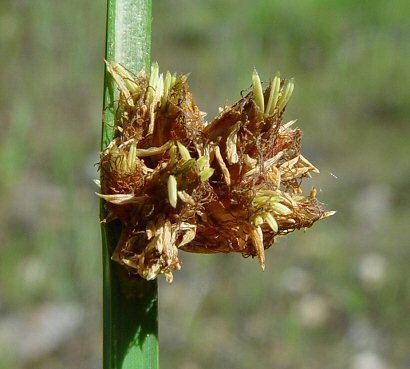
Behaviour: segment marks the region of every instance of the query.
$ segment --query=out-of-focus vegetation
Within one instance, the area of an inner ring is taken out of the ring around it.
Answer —
[[[286,114],[287,120],[296,119],[304,132],[303,151],[322,171],[306,186],[317,185],[319,198],[339,213],[305,233],[299,232],[284,238],[267,253],[267,270],[263,273],[256,262],[236,255],[203,256],[183,254],[184,266],[170,286],[161,281],[160,295],[161,368],[295,368],[404,369],[410,367],[410,273],[409,269],[410,169],[409,121],[410,105],[410,26],[408,1],[261,1],[243,2],[227,1],[183,1],[154,1],[153,57],[163,69],[191,73],[190,86],[201,109],[214,115],[222,104],[235,102],[250,85],[250,75],[254,65],[266,81],[279,69],[285,77],[295,77],[296,89]],[[105,1],[4,0],[0,4],[0,56],[1,64],[0,117],[1,121],[0,152],[1,173],[0,180],[0,368],[97,368],[101,366],[101,268],[98,202],[93,194],[98,156],[102,100]]]

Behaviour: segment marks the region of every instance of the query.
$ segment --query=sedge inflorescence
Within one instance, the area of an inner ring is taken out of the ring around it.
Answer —
[[[285,81],[276,75],[264,91],[256,70],[252,76],[252,89],[232,107],[225,106],[212,122],[207,124],[202,113],[194,101],[188,87],[186,75],[160,74],[157,64],[135,76],[118,63],[107,63],[107,68],[118,86],[119,98],[114,138],[100,156],[101,190],[98,195],[106,201],[107,216],[104,222],[119,220],[122,225],[121,235],[112,256],[113,260],[124,265],[130,274],[150,280],[163,273],[170,283],[173,278],[172,272],[180,269],[179,250],[198,253],[238,252],[245,256],[256,256],[264,270],[265,266],[265,249],[269,248],[278,237],[297,229],[310,227],[315,222],[334,213],[325,211],[316,198],[315,188],[307,195],[302,194],[301,181],[319,171],[300,153],[301,130],[293,127],[294,121],[283,124],[282,116],[294,89],[294,80]]]

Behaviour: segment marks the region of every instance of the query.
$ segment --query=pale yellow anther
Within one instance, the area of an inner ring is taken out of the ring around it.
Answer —
[[[259,195],[254,198],[252,202],[255,207],[257,207],[267,205],[278,202],[281,198],[280,197],[267,194],[263,195]]]
[[[127,162],[129,171],[134,171],[136,167],[137,150],[135,141],[130,146],[127,159]]]
[[[274,114],[273,113],[275,109],[279,98],[280,86],[281,80],[278,73],[274,78],[271,84],[270,92],[267,105],[265,110],[265,114],[268,115]]]
[[[170,72],[168,71],[167,70],[165,77],[164,83],[164,87],[161,102],[161,107],[163,108],[166,106],[168,99],[169,94],[172,87],[172,76]]]
[[[178,197],[184,202],[193,206],[196,204],[194,199],[189,194],[184,191],[178,191]]]
[[[162,73],[158,76],[155,92],[157,99],[158,100],[162,103],[163,98],[164,94],[164,78]]]
[[[177,187],[177,182],[175,176],[171,175],[170,175],[168,179],[167,188],[168,186],[168,198],[169,202],[172,207],[176,208],[177,202],[177,192],[178,194]]]
[[[201,170],[209,168],[209,157],[208,155],[204,155],[200,157],[199,157],[196,162],[199,169]]]
[[[113,69],[123,78],[124,82],[128,89],[131,94],[133,95],[137,94],[140,90],[138,84],[134,82],[135,76],[120,64],[118,63],[113,63]]]
[[[177,146],[173,144],[170,148],[169,150],[169,154],[170,158],[169,161],[169,165],[170,167],[174,166],[177,160],[177,150],[178,152]]]
[[[122,75],[117,71],[116,67],[117,63],[111,63],[106,61],[106,64],[107,70],[111,75],[117,84],[121,92],[124,96],[126,101],[129,106],[134,106],[134,103],[127,85]]]
[[[200,173],[200,178],[202,182],[206,181],[207,180],[212,176],[214,172],[214,168],[208,168],[204,170]]]
[[[278,102],[278,111],[281,112],[285,107],[288,103],[293,92],[294,88],[294,80],[292,77],[284,87],[282,93],[282,94]]]
[[[187,161],[191,159],[191,156],[187,148],[183,144],[178,141],[177,142],[178,149],[183,161]]]
[[[263,224],[264,222],[263,218],[261,217],[263,216],[258,215],[253,219],[252,223],[257,227]]]
[[[255,102],[258,106],[261,112],[263,113],[264,111],[264,99],[262,86],[259,75],[258,74],[255,68],[252,75],[252,84],[254,95]]]
[[[149,79],[149,84],[147,94],[147,102],[150,103],[152,102],[154,95],[154,93],[156,89],[159,76],[159,68],[158,63],[153,63],[151,67],[151,71]]]
[[[269,226],[273,231],[273,232],[277,233],[278,231],[278,224],[273,216],[269,213],[265,213],[264,215],[264,219]]]
[[[278,202],[275,202],[270,205],[273,210],[279,214],[285,216],[291,214],[293,211],[286,206]]]

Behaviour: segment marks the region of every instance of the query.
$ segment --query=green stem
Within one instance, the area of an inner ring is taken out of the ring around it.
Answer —
[[[110,257],[119,237],[121,225],[113,222],[108,224],[102,224],[103,285],[103,369],[158,369],[158,328],[157,281],[131,280],[123,267],[111,261]],[[144,67],[149,67],[150,59],[151,19],[151,0],[107,0],[106,60],[118,62],[131,71],[136,73]],[[102,131],[101,147],[103,151],[113,138],[113,129],[115,118],[115,101],[119,98],[113,79],[105,70],[104,95],[104,115]],[[100,211],[101,220],[105,218],[106,213],[102,201]]]

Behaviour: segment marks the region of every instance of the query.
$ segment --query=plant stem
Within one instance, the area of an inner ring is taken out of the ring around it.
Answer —
[[[128,276],[124,267],[111,261],[111,254],[118,241],[121,227],[118,223],[112,222],[108,224],[102,223],[103,284],[103,369],[158,369],[158,328],[157,281],[131,280]],[[131,71],[136,73],[144,67],[148,68],[150,61],[151,17],[151,0],[107,0],[106,52],[105,57],[107,61],[116,61]],[[101,145],[103,151],[113,138],[113,128],[115,121],[115,102],[119,99],[113,78],[105,71],[104,92],[104,112]],[[100,208],[100,218],[104,219],[106,214],[102,200]]]

